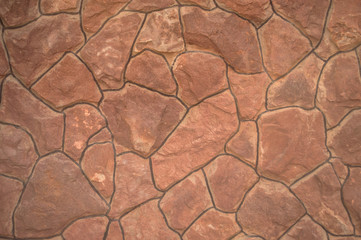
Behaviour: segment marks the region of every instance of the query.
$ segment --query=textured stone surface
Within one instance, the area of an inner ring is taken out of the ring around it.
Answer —
[[[248,236],[243,233],[241,233],[237,235],[233,238],[231,239],[234,240],[262,240],[262,238],[258,237],[254,237]]]
[[[150,0],[134,0],[130,2],[130,3],[127,7],[127,9],[132,10],[147,12],[161,9],[177,5],[177,2],[174,0],[156,0],[158,1]]]
[[[5,76],[10,72],[10,68],[7,55],[6,52],[5,47],[3,43],[2,38],[3,33],[2,32],[3,28],[1,24],[0,27],[0,63],[0,85]]]
[[[91,144],[97,143],[100,143],[112,141],[112,137],[110,131],[109,132],[108,128],[104,128],[97,133],[91,137],[90,138],[88,142],[89,146]]]
[[[196,5],[206,9],[211,9],[215,7],[214,1],[212,0],[178,0],[179,3],[183,5]]]
[[[109,226],[108,233],[106,239],[107,240],[123,240],[122,230],[121,229],[118,221],[112,221]]]
[[[347,237],[337,237],[330,235],[329,234],[329,239],[332,240],[360,240],[361,238],[361,237],[355,237],[351,236]]]
[[[341,183],[342,184],[343,184],[347,176],[349,171],[348,170],[347,166],[344,164],[340,158],[331,158],[330,161],[335,171],[335,172],[339,179]]]
[[[5,26],[10,27],[18,26],[23,25],[33,20],[39,16],[38,1],[39,0],[0,0],[0,6],[1,4],[0,13],[0,17],[2,20],[2,22]]]
[[[339,51],[338,47],[332,41],[331,35],[329,31],[326,29],[324,33],[321,41],[319,45],[315,50],[315,53],[319,56],[324,60],[326,61],[327,60],[333,55]]]
[[[40,8],[43,13],[48,14],[63,12],[74,13],[79,11],[80,9],[81,0],[63,0],[59,1],[47,0],[40,0]]]
[[[71,224],[64,232],[63,235],[65,239],[66,240],[84,239],[95,240],[103,239],[103,237],[107,228],[108,220],[106,217],[92,217],[90,218],[86,218],[80,219]]]

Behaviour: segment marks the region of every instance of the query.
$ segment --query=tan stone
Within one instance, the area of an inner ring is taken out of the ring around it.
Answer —
[[[6,26],[9,27],[13,27],[23,25],[35,19],[40,15],[38,7],[38,0],[0,0],[0,18],[2,19],[2,23]]]
[[[346,179],[346,178],[348,174],[348,169],[346,165],[344,164],[340,158],[331,158],[330,161],[340,182],[341,182],[342,185]]]
[[[118,221],[112,221],[109,226],[108,233],[106,239],[107,240],[123,240],[122,230],[121,229]]]
[[[108,128],[104,128],[90,138],[88,142],[89,146],[90,144],[99,143],[108,142],[112,141],[112,136]]]
[[[267,239],[272,240],[277,239],[302,216],[304,215],[305,210],[301,204],[297,199],[285,186],[280,183],[267,180],[261,179],[249,193],[248,193],[237,214],[237,219],[245,232],[251,235],[255,234]]]
[[[187,175],[192,171],[199,168],[207,163],[216,155],[223,152],[225,143],[232,134],[236,131],[238,122],[236,108],[233,98],[229,91],[227,91],[207,99],[190,110],[185,118],[165,143],[151,158],[155,183],[159,189],[166,189]]]
[[[248,236],[243,233],[241,233],[237,235],[233,238],[231,239],[234,240],[262,240],[262,238],[258,237],[252,237]]]
[[[132,10],[146,12],[163,9],[163,8],[167,8],[178,4],[177,3],[175,0],[156,0],[158,1],[150,0],[134,0],[130,2],[130,4],[126,6],[128,7],[125,9]]]
[[[0,62],[0,85],[5,76],[10,72],[10,68],[7,55],[6,52],[5,47],[2,40],[3,32],[2,33],[3,28],[1,24],[0,26]]]
[[[81,239],[94,240],[98,240],[103,239],[105,233],[107,228],[108,220],[107,218],[103,216],[104,217],[93,217],[80,219],[71,224],[64,232],[63,235],[65,240],[77,240]]]
[[[179,3],[183,5],[196,5],[206,9],[212,9],[216,7],[216,6],[213,1],[214,0],[178,0]]]
[[[57,1],[51,0],[40,0],[40,7],[42,12],[46,14],[49,14],[63,12],[74,13],[79,12],[80,8],[81,1],[79,0],[61,0]]]

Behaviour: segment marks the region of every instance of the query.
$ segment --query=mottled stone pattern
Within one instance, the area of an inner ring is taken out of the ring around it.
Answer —
[[[27,0],[0,0],[0,240],[6,240],[221,240],[361,240],[361,0]]]

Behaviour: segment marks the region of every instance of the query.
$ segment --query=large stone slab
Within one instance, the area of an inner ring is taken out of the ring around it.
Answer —
[[[63,235],[66,240],[74,240],[78,239],[97,240],[103,239],[104,236],[107,228],[108,222],[108,221],[107,217],[103,216],[101,217],[93,217],[80,219],[71,224],[64,232]]]
[[[23,25],[35,19],[40,15],[38,7],[38,1],[40,0],[0,0],[0,6],[1,4],[0,12],[0,16],[2,20],[2,23],[7,27],[13,27]]]

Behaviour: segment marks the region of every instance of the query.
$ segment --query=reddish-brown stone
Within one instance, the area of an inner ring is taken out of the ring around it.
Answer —
[[[0,18],[2,19],[2,23],[6,26],[9,27],[13,27],[23,25],[35,19],[40,15],[38,7],[38,1],[40,0],[0,0]]]
[[[328,231],[333,234],[340,235],[353,234],[353,227],[341,200],[341,186],[335,173],[330,164],[325,164],[315,171],[292,186],[293,191],[304,204],[311,217],[320,224]]]
[[[229,214],[220,212],[214,209],[210,209],[204,214],[194,223],[192,225],[185,233],[183,237],[184,240],[199,240],[220,239],[228,239],[240,231],[240,229],[235,220],[234,214]]]
[[[260,41],[262,48],[264,63],[265,67],[270,75],[274,80],[285,74],[306,56],[312,49],[309,40],[305,37],[294,27],[289,23],[285,21],[281,18],[275,15],[259,30]]]
[[[141,240],[146,239],[173,240],[177,239],[178,240],[181,238],[176,233],[169,229],[158,207],[158,199],[152,200],[137,208],[131,212],[121,219],[121,224],[123,228],[124,232],[124,238],[127,239]]]
[[[108,142],[112,141],[112,138],[111,133],[110,133],[108,128],[103,128],[102,130],[90,138],[88,142],[89,146],[90,144],[99,143]]]
[[[176,98],[164,96],[158,93],[127,83],[125,87],[119,91],[113,91],[104,93],[104,99],[100,107],[104,114],[108,118],[109,127],[114,137],[114,142],[118,153],[131,150],[135,151],[145,157],[149,156],[153,152],[160,146],[169,133],[173,130],[185,113],[185,108]]]
[[[10,71],[10,69],[8,60],[4,45],[2,40],[3,32],[3,28],[1,24],[0,27],[0,84],[5,77]]]
[[[319,56],[324,60],[326,61],[327,60],[333,55],[339,51],[338,47],[332,41],[331,35],[329,31],[326,28],[325,30],[320,43],[316,49],[315,48],[315,53]]]
[[[176,84],[173,78],[167,62],[161,55],[152,52],[147,50],[142,53],[134,58],[131,59],[128,65],[125,77],[127,81],[130,81],[153,89],[166,94],[174,94],[176,90]]]
[[[311,54],[294,69],[288,74],[272,84],[269,88],[267,98],[267,108],[272,109],[279,108],[289,106],[298,106],[306,108],[313,108],[316,91],[317,82],[323,65],[323,61],[318,58],[313,54]]]
[[[95,193],[77,165],[68,158],[63,153],[55,153],[45,157],[38,162],[22,196],[20,203],[14,214],[15,224],[15,236],[18,238],[38,238],[52,236],[61,232],[63,228],[69,224],[74,219],[91,215],[104,214],[108,209],[106,203]]]
[[[122,230],[121,229],[118,221],[112,221],[109,226],[108,233],[106,239],[107,240],[123,240]]]
[[[179,3],[183,5],[196,5],[206,9],[212,9],[216,7],[213,0],[178,0]]]
[[[108,215],[113,219],[117,218],[142,203],[152,198],[158,197],[162,194],[155,189],[152,180],[150,168],[148,159],[144,159],[132,153],[126,153],[128,154],[121,155],[116,158],[115,187],[116,185],[115,192],[111,205],[111,209]]]
[[[255,234],[261,236],[266,239],[272,240],[277,239],[302,216],[304,215],[305,211],[302,205],[297,199],[285,186],[280,183],[267,180],[261,179],[247,195],[237,214],[237,219],[244,231],[248,234]]]
[[[338,237],[330,235],[329,236],[329,240],[361,240],[361,237],[347,236],[349,237]]]
[[[254,237],[248,236],[243,233],[241,233],[237,235],[233,238],[231,239],[234,240],[262,240],[262,238],[258,237]]]
[[[31,94],[17,81],[10,75],[4,82],[2,88],[2,99],[0,107],[0,121],[6,122],[21,126],[31,134],[41,155],[42,155],[55,150],[61,149],[64,125],[63,114],[57,113],[53,111],[47,106],[37,99]]]
[[[13,73],[28,87],[42,74],[57,61],[60,59],[64,52],[77,50],[83,42],[84,38],[80,26],[80,20],[78,16],[66,14],[59,14],[52,16],[44,16],[33,22],[21,28],[11,29],[6,30],[4,34],[5,43],[8,49],[10,57],[10,64],[12,65]]]
[[[163,9],[163,8],[167,8],[178,4],[177,3],[175,0],[156,0],[158,1],[150,0],[132,0],[129,5],[128,4],[126,10],[132,10],[146,12]]]
[[[257,42],[257,36],[254,27],[248,22],[240,18],[236,15],[217,9],[210,11],[206,11],[196,7],[181,7],[181,13],[184,29],[184,37],[187,44],[187,50],[200,49],[211,51],[224,57],[226,61],[240,73],[254,73],[262,71],[261,56],[259,46]]]
[[[346,165],[344,164],[340,158],[331,158],[330,161],[335,171],[335,172],[339,179],[341,183],[342,185],[346,179],[346,178],[348,174],[348,169]]]
[[[50,14],[62,12],[74,13],[79,12],[80,8],[81,0],[63,0],[59,1],[47,0],[40,0],[40,8],[42,12],[46,14]]]
[[[165,215],[168,223],[171,228],[177,231],[182,234],[187,227],[204,211],[212,206],[212,203],[203,174],[200,170],[192,174],[170,189],[164,196],[160,202],[160,207]]]
[[[290,184],[326,160],[329,156],[325,143],[324,123],[322,115],[318,110],[313,110],[307,111],[300,108],[287,108],[266,113],[260,117],[258,121],[259,133],[259,157],[258,170],[261,175]]]
[[[243,120],[248,120],[256,118],[259,114],[265,110],[265,100],[267,88],[271,81],[266,73],[263,73],[251,75],[245,75],[239,74],[235,72],[229,67],[228,75],[229,77],[231,90],[235,96],[237,100],[237,104],[240,117]]]
[[[87,141],[89,137],[105,126],[105,120],[104,118],[95,107],[85,104],[78,104],[73,107],[69,108],[64,111],[66,116],[65,121],[65,128],[64,151],[71,157],[77,162],[86,146]]]
[[[256,183],[258,179],[257,175],[253,169],[232,156],[227,155],[223,155],[218,157],[205,167],[205,171],[209,184],[210,190],[212,194],[216,208],[226,212],[235,212],[239,206],[245,195],[248,190]]]
[[[65,240],[78,240],[82,239],[93,240],[98,240],[103,239],[107,227],[108,221],[107,217],[102,216],[104,217],[93,217],[80,219],[71,224],[69,227],[67,227],[63,234]]]
[[[95,105],[100,101],[101,95],[96,83],[88,69],[85,66],[74,54],[68,54],[37,82],[32,86],[31,90],[33,91],[53,107],[59,110],[63,109],[63,108],[76,103],[85,102],[91,103]]]
[[[232,134],[236,131],[238,122],[236,108],[232,95],[227,91],[207,99],[198,105],[191,109],[185,118],[156,154],[152,158],[152,163],[155,182],[160,189],[166,189],[187,175],[192,171],[204,165],[218,154],[223,152],[225,143]]]
[[[319,87],[317,95],[317,105],[325,114],[328,127],[333,127],[351,110],[361,106],[361,76],[357,58],[355,52],[348,52],[339,54],[330,59],[327,63],[320,78]]]
[[[142,14],[131,12],[123,12],[107,22],[99,33],[89,40],[82,50],[80,52],[80,56],[86,63],[92,71],[101,88],[104,89],[116,89],[122,87],[123,83],[123,73],[130,54],[132,44],[140,27],[142,20],[144,16]]]
[[[199,103],[202,99],[218,92],[228,87],[226,72],[226,65],[222,59],[211,54],[198,52],[190,52],[178,56],[174,64],[173,69],[174,75],[179,87],[178,96],[188,105],[193,105]]]

